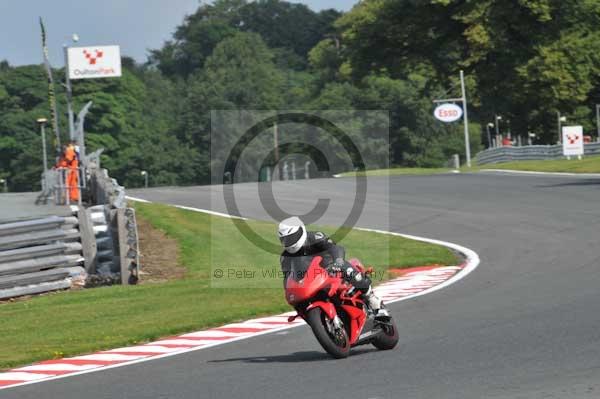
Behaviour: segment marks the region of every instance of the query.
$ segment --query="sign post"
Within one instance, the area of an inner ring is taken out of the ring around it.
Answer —
[[[563,155],[570,159],[571,156],[577,156],[579,160],[584,153],[583,126],[562,126],[562,133]]]
[[[432,102],[437,103],[443,103],[437,107],[434,112],[434,116],[439,120],[447,123],[455,121],[463,117],[465,142],[465,154],[467,167],[471,168],[471,161],[470,146],[468,122],[467,103],[466,92],[464,80],[464,71],[460,69],[461,94],[460,98],[439,99]],[[462,102],[462,109],[452,102]]]
[[[597,141],[600,142],[600,104],[597,104],[595,105],[596,109],[596,115],[597,133]]]
[[[464,76],[463,70],[460,70],[461,89],[464,115],[464,120],[463,118],[464,125],[465,147],[467,167],[471,167],[470,143],[469,137],[468,122],[467,103]]]

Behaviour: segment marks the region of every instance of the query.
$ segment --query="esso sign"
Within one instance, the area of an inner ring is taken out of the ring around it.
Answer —
[[[435,118],[443,122],[453,122],[459,120],[462,116],[462,108],[454,104],[449,103],[445,103],[440,105],[435,108],[434,113]]]

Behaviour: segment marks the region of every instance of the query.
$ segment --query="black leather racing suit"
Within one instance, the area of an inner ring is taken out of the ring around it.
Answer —
[[[344,265],[342,268],[344,279],[354,286],[357,289],[366,294],[371,286],[371,281],[367,276],[363,275],[349,263],[345,261],[345,250],[342,246],[336,245],[333,240],[321,232],[307,232],[307,239],[303,247],[297,252],[293,254],[284,251],[281,255],[280,260],[281,266],[284,276],[284,287],[286,282],[287,277],[291,271],[294,260],[300,257],[308,257],[321,256],[323,259],[321,265],[327,268],[335,263]],[[349,274],[347,272],[348,268],[352,268],[353,272]]]

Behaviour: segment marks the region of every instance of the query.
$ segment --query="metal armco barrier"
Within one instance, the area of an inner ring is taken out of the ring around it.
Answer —
[[[16,286],[24,286],[43,283],[52,280],[61,280],[69,276],[69,272],[67,270],[59,269],[51,269],[43,271],[25,274],[2,277],[0,277],[0,289],[12,288]]]
[[[109,177],[107,169],[100,169],[94,168],[90,170],[90,190],[93,204],[98,204],[109,205],[117,209],[126,207],[125,192],[124,187],[120,186],[115,179]]]
[[[499,163],[515,161],[534,160],[559,159],[564,157],[562,145],[531,145],[533,146],[510,147],[498,147],[485,150],[477,154],[477,162],[479,165],[495,163]],[[590,143],[584,145],[584,156],[591,155],[600,155],[600,143]]]
[[[121,282],[123,285],[128,284],[137,284],[139,277],[139,262],[138,239],[138,235],[134,209],[131,208],[117,209],[117,225],[119,240],[119,255]]]
[[[78,217],[74,216],[65,217],[52,216],[29,220],[21,220],[0,224],[0,299],[4,299],[17,296],[36,294],[59,289],[65,289],[85,279],[83,248],[90,245],[83,237]]]

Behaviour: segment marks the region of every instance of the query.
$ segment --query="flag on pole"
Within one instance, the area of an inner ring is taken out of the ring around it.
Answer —
[[[42,41],[43,56],[48,79],[48,96],[51,115],[52,126],[55,133],[54,145],[57,151],[57,154],[60,153],[61,148],[60,133],[58,123],[58,118],[56,101],[54,89],[54,83],[51,66],[49,61],[48,50],[46,42],[46,33],[42,18],[40,16],[39,20],[41,29]]]

